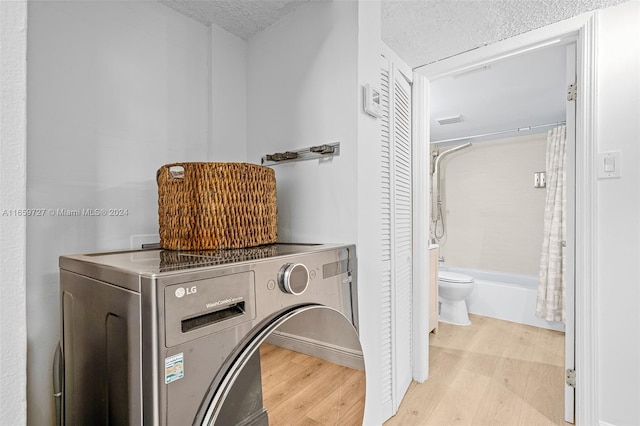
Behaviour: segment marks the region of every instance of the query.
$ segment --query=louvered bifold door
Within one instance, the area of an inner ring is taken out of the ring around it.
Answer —
[[[382,272],[383,298],[382,302],[383,344],[383,404],[395,414],[412,378],[411,360],[412,312],[412,197],[411,118],[411,88],[404,76],[384,56],[381,68],[381,100],[383,115],[381,119],[382,215]]]
[[[382,395],[383,409],[386,414],[385,417],[389,417],[394,414],[392,395],[393,395],[392,386],[393,363],[392,348],[392,331],[393,325],[392,314],[392,202],[391,181],[392,169],[391,146],[391,129],[389,67],[389,61],[382,56],[381,71],[381,104],[382,108],[381,127],[381,190],[382,216],[381,220],[382,228],[382,246],[381,250],[382,256],[381,278],[382,284],[382,308],[381,312],[382,332],[381,338],[382,344],[382,385],[381,389]]]
[[[401,73],[394,72],[392,105],[394,118],[392,127],[393,135],[393,213],[392,232],[394,236],[393,257],[394,318],[395,326],[394,344],[395,358],[394,362],[396,383],[394,387],[394,412],[398,407],[412,380],[411,349],[412,329],[412,193],[411,116],[410,85]]]

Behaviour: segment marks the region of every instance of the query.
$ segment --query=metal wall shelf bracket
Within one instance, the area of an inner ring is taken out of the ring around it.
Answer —
[[[333,143],[325,144],[297,150],[281,152],[266,155],[261,158],[261,164],[267,166],[283,163],[296,161],[309,160],[319,158],[327,158],[339,155],[340,151],[340,142],[335,142]]]

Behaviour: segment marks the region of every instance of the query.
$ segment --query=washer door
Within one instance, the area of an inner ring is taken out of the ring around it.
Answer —
[[[365,375],[362,350],[356,330],[346,317],[334,309],[317,305],[296,308],[283,314],[262,327],[250,341],[233,353],[224,375],[215,380],[219,383],[211,388],[195,424],[223,426],[234,425],[266,425],[312,423],[350,425],[362,425],[365,397]]]

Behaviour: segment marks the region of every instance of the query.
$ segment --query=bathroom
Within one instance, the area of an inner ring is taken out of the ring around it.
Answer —
[[[430,339],[430,368],[451,370],[443,381],[445,397],[434,408],[425,410],[428,423],[439,424],[459,415],[462,422],[483,424],[496,406],[490,407],[493,394],[528,408],[534,407],[543,415],[538,421],[556,424],[571,420],[572,410],[565,410],[566,390],[563,380],[565,361],[564,355],[565,325],[562,321],[550,321],[536,316],[537,290],[545,227],[546,181],[542,184],[539,174],[551,169],[546,163],[548,133],[573,120],[567,113],[567,74],[576,40],[558,39],[546,46],[466,70],[431,82],[430,90],[431,170],[430,242],[438,246],[440,328]],[[450,384],[472,379],[475,383],[473,392],[467,393]],[[518,421],[518,415],[507,414],[489,421],[507,424]],[[454,394],[465,410],[446,410]],[[539,399],[531,388],[549,397],[546,402]],[[530,374],[548,378],[544,385]],[[518,374],[514,375],[511,364],[516,359]],[[508,382],[508,392],[495,384]],[[479,402],[473,395],[481,395],[486,403]],[[459,356],[460,362],[444,361]]]
[[[551,45],[433,82],[431,94],[433,105],[430,122],[432,138],[431,148],[433,179],[431,238],[439,247],[439,270],[462,274],[474,278],[474,285],[465,301],[470,313],[556,330],[565,331],[561,321],[548,321],[535,315],[545,214],[546,184],[540,181],[540,174],[546,171],[547,132],[566,122],[566,78],[567,49],[574,46],[573,40],[558,40]],[[519,84],[523,79],[527,84]]]

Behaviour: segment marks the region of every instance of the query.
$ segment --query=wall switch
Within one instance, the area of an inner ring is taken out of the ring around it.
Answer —
[[[598,156],[598,179],[621,178],[621,151],[613,151],[611,152],[600,153]]]

